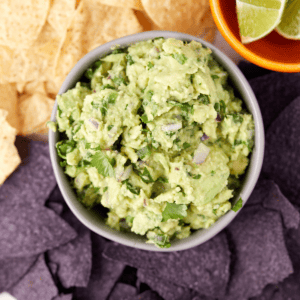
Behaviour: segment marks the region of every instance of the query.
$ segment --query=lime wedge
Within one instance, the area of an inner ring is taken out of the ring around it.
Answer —
[[[287,0],[287,3],[282,16],[280,24],[277,26],[276,31],[284,37],[290,39],[300,39],[300,1],[298,0]]]
[[[276,26],[280,23],[283,12],[285,6],[286,0],[236,0],[236,7],[241,39],[243,44],[246,44],[257,40],[265,36],[269,33],[276,28]]]

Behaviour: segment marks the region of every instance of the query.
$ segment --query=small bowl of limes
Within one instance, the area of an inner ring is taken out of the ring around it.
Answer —
[[[255,64],[268,69],[281,72],[300,72],[300,0],[233,0],[210,0],[211,9],[216,25],[223,36],[232,47],[235,50],[246,59]]]

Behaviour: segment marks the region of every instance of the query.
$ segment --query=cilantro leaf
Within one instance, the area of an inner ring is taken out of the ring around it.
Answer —
[[[164,222],[168,220],[169,219],[182,219],[187,216],[187,206],[183,204],[184,205],[180,205],[173,203],[167,203],[167,204],[163,212],[162,213],[163,218],[162,221]]]
[[[187,61],[187,57],[183,54],[182,54],[174,53],[176,54],[172,54],[172,56],[176,61],[177,59],[178,63],[182,64],[182,65]]]
[[[200,179],[201,178],[201,174],[199,174],[192,177],[194,179]]]
[[[134,62],[131,56],[128,54],[126,57],[128,64],[130,65],[134,64]]]
[[[214,79],[219,79],[219,76],[215,75],[211,75],[211,78]]]
[[[148,62],[147,66],[148,68],[148,70],[154,67],[154,64],[152,62]]]
[[[140,191],[140,188],[134,186],[130,183],[129,182],[128,178],[127,180],[123,181],[126,185],[126,187],[130,192],[134,194],[139,195]]]
[[[105,193],[108,189],[107,185],[103,190],[103,193]]]
[[[102,89],[102,90],[107,89],[114,89],[115,91],[115,87],[111,86],[113,85],[107,84],[103,86]]]
[[[146,114],[145,114],[140,117],[142,122],[144,123],[148,123],[148,121],[149,123],[148,118]]]
[[[236,203],[232,208],[232,210],[236,212],[240,209],[242,208],[243,204],[242,198],[239,198],[239,199]]]
[[[110,104],[114,104],[118,96],[119,95],[115,92],[111,93],[108,97],[108,103]]]
[[[163,177],[159,177],[156,181],[163,183],[168,183],[168,179]]]
[[[210,103],[210,101],[208,95],[202,94],[200,94],[197,99],[201,101],[199,102],[201,102],[206,105],[209,105]]]
[[[143,173],[139,172],[139,176],[141,177],[142,181],[148,184],[149,183],[150,183],[154,182],[148,169],[145,167],[143,171]]]
[[[146,157],[146,156],[150,156],[151,154],[151,150],[149,146],[148,145],[144,147],[137,151],[137,154],[141,160],[142,159]]]
[[[110,161],[106,155],[102,152],[100,151],[93,155],[90,164],[91,166],[96,168],[99,174],[103,175],[105,177],[114,177],[115,173]]]
[[[191,145],[189,143],[185,142],[183,144],[183,149],[186,149],[190,147]]]
[[[113,125],[108,125],[107,130],[108,128],[108,132],[109,131],[115,126]]]
[[[73,141],[63,140],[65,141],[61,141],[56,144],[57,152],[60,157],[64,159],[66,159],[66,155],[71,152],[73,151],[76,146],[76,142],[72,140]]]
[[[233,119],[233,122],[236,123],[242,123],[243,121],[243,117],[238,114],[234,114],[232,115]]]

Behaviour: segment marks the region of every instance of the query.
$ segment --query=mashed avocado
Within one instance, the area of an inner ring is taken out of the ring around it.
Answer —
[[[130,230],[134,233],[147,236],[148,242],[161,247],[169,247],[172,239],[176,238],[180,239],[188,237],[193,230],[209,227],[220,217],[231,209],[231,199],[249,162],[248,156],[253,146],[254,123],[251,114],[244,108],[240,99],[236,98],[231,87],[227,83],[227,74],[211,56],[211,50],[194,41],[188,43],[173,39],[158,38],[137,43],[125,49],[116,49],[90,67],[76,87],[58,96],[57,127],[61,135],[57,148],[58,155],[62,158],[61,165],[69,176],[80,201],[88,208],[100,204],[108,209],[107,225],[117,230]]]

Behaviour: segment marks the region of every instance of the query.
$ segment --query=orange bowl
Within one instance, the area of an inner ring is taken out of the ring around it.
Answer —
[[[236,51],[242,56],[251,62],[261,67],[280,72],[300,72],[300,40],[290,40],[281,36],[275,31],[273,31],[265,37],[257,41],[245,45],[241,43],[236,12],[236,0],[210,0],[211,11],[216,24],[219,30],[225,39],[231,46]]]

